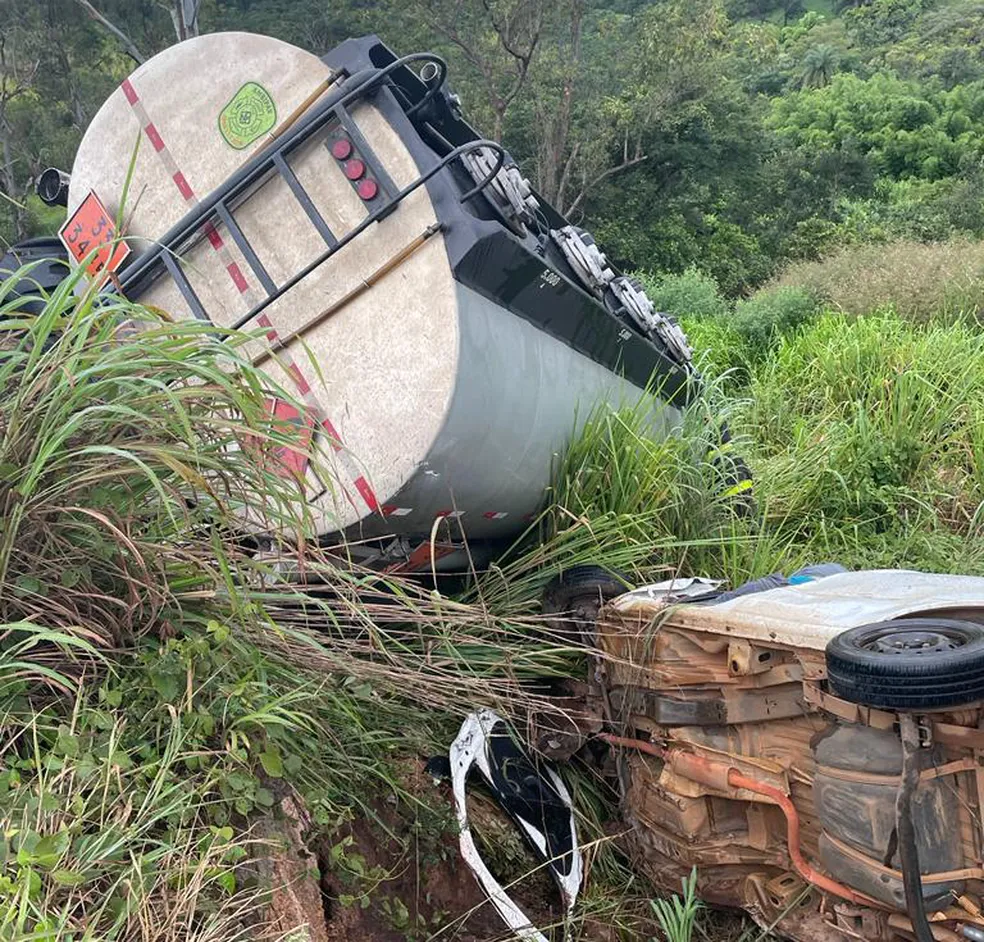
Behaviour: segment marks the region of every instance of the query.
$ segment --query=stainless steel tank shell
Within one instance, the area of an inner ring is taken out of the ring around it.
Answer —
[[[365,291],[288,345],[267,367],[275,379],[303,399],[318,417],[320,438],[331,467],[326,481],[308,475],[308,495],[323,533],[354,529],[367,535],[428,533],[436,515],[455,514],[470,537],[501,536],[517,529],[541,501],[555,457],[598,400],[637,402],[641,390],[497,304],[454,280],[442,236],[438,234]],[[216,33],[174,45],[141,66],[107,100],[86,131],[72,170],[69,213],[93,190],[115,215],[130,173],[123,232],[135,252],[159,238],[271,140],[271,133],[330,78],[329,68],[317,57],[273,38],[241,33]],[[269,339],[292,332],[331,307],[438,221],[427,188],[420,187],[281,297],[244,328],[258,332],[250,352],[260,355]],[[325,243],[281,177],[271,177],[235,209],[235,218],[274,283],[281,285],[325,250]],[[226,227],[218,224],[181,257],[181,267],[214,323],[231,326],[266,295]],[[319,132],[289,157],[290,166],[337,238],[356,227],[368,212],[329,146],[329,129]],[[409,185],[421,172],[400,136],[373,103],[363,100],[350,108],[356,125],[398,187]],[[179,317],[194,316],[174,279],[160,278],[139,299]],[[671,422],[676,414],[667,408],[662,421]]]

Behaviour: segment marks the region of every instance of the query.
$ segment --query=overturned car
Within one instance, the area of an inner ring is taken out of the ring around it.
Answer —
[[[712,903],[745,909],[761,927],[801,940],[984,940],[984,579],[899,571],[827,574],[757,592],[724,594],[700,580],[680,580],[623,594],[604,606],[594,625],[605,737],[614,749],[629,850],[638,866],[659,886],[673,892],[696,866],[700,896]],[[581,606],[599,591],[587,585],[568,604]]]

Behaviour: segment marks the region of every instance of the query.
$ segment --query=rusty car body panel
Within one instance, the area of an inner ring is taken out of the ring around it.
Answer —
[[[745,909],[759,925],[800,941],[859,939],[886,942],[915,938],[906,911],[894,826],[894,799],[901,777],[896,713],[842,700],[827,688],[824,653],[828,640],[846,629],[869,623],[933,613],[984,623],[984,578],[892,570],[846,573],[713,603],[675,603],[664,587],[631,591],[604,607],[596,623],[597,675],[603,684],[607,726],[613,734],[626,825],[625,846],[654,883],[672,892],[695,866],[701,895],[708,902]],[[978,701],[956,709],[921,712],[917,718],[926,759],[912,808],[921,847],[922,882],[934,938],[955,941],[963,925],[984,929],[984,827],[984,705]]]

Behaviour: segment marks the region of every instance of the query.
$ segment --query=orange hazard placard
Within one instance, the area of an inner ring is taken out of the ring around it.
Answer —
[[[126,242],[116,238],[116,231],[112,217],[94,192],[91,191],[59,231],[59,237],[69,253],[79,264],[85,263],[85,270],[92,276],[117,270],[130,253],[130,249]]]

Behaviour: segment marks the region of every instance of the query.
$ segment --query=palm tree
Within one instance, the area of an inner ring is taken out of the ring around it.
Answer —
[[[804,58],[801,83],[804,88],[820,88],[829,84],[839,64],[840,54],[836,48],[828,44],[820,44],[809,50]]]

